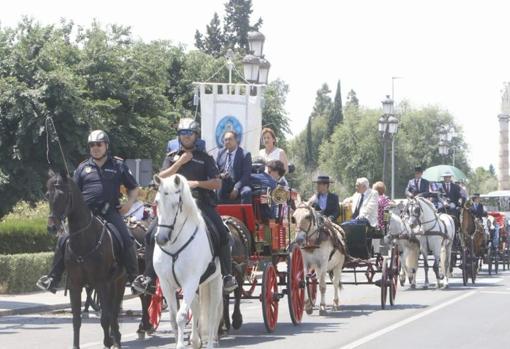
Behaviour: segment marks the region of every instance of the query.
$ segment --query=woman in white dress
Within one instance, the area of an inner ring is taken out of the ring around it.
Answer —
[[[284,150],[276,146],[276,140],[277,142],[276,136],[273,130],[269,128],[264,128],[261,133],[262,141],[264,148],[259,150],[259,155],[267,162],[273,160],[280,160],[284,165],[285,173],[288,173],[288,160],[286,154]]]

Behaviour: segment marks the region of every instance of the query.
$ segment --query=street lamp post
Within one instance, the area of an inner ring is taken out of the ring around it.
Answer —
[[[378,129],[382,137],[383,145],[383,183],[386,179],[386,174],[387,142],[390,138],[392,144],[391,163],[391,197],[393,200],[394,196],[395,161],[395,136],[398,130],[398,124],[399,122],[394,112],[394,102],[388,94],[383,102],[382,100],[383,108],[383,114],[380,118],[378,122]]]
[[[455,136],[455,130],[451,127],[447,125],[441,125],[439,128],[439,152],[442,157],[444,162],[446,163],[446,159],[449,153],[450,147],[452,150],[452,165],[455,166],[455,145],[452,144],[453,139]]]

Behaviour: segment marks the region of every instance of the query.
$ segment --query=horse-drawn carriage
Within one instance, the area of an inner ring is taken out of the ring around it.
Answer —
[[[510,269],[510,253],[508,225],[507,223],[506,216],[503,212],[493,211],[488,212],[490,225],[489,228],[489,237],[487,245],[487,252],[484,260],[488,267],[489,276],[494,273],[498,274],[499,266],[501,263],[503,270]]]
[[[260,187],[254,187],[252,204],[221,204],[216,207],[230,231],[233,241],[232,255],[234,264],[234,273],[240,287],[234,292],[235,304],[233,319],[233,328],[239,328],[243,322],[239,307],[240,299],[257,299],[261,301],[264,324],[268,332],[274,332],[277,323],[280,299],[287,295],[290,316],[293,324],[297,325],[301,322],[304,309],[305,275],[301,250],[296,246],[290,248],[291,236],[289,209],[298,193],[288,187],[278,186],[272,190]],[[228,301],[226,301],[225,317],[228,322]],[[255,295],[257,286],[261,286],[261,294]],[[269,216],[265,213],[269,211],[273,212]]]

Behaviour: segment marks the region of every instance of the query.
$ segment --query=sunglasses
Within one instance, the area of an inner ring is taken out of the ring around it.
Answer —
[[[102,147],[103,143],[104,142],[92,142],[88,143],[88,144],[90,148],[95,147]]]
[[[178,130],[178,135],[183,136],[190,136],[192,135],[194,131],[190,130],[180,130],[179,132]]]

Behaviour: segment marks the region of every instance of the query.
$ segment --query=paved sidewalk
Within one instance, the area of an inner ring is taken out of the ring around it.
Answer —
[[[47,292],[35,292],[17,295],[0,295],[0,316],[29,314],[59,310],[70,308],[69,294],[64,296],[64,290],[58,290],[56,294],[54,294]],[[129,299],[135,297],[131,292],[131,288],[126,288],[124,299]],[[85,291],[82,292],[82,305],[87,297]]]

